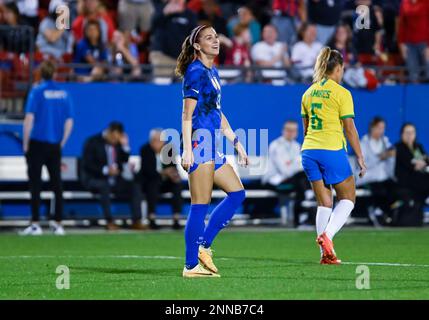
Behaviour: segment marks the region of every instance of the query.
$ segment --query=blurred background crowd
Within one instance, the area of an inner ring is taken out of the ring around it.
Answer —
[[[156,77],[172,77],[174,65],[184,39],[197,24],[211,24],[218,33],[223,49],[216,63],[222,66],[263,68],[259,75],[267,81],[281,80],[281,84],[292,82],[306,82],[310,80],[315,59],[322,46],[327,45],[343,53],[349,71],[345,78],[346,83],[356,87],[374,88],[378,82],[427,82],[429,71],[429,1],[419,0],[238,0],[234,1],[216,0],[27,0],[10,1],[3,0],[0,5],[0,45],[3,59],[10,53],[21,55],[21,61],[29,51],[33,51],[36,63],[46,59],[53,59],[58,62],[80,64],[63,70],[68,75],[73,74],[77,80],[87,81],[126,77],[132,80],[144,80],[147,72]],[[366,66],[386,67],[383,78]],[[59,16],[69,29],[59,30],[56,25]],[[255,74],[248,71],[241,80],[252,81]],[[406,70],[407,77],[398,76],[401,70]]]

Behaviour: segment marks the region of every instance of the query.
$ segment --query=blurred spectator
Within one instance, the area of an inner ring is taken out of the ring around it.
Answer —
[[[29,51],[31,40],[32,42],[32,35],[29,27],[25,28],[18,28],[23,25],[23,21],[20,16],[19,11],[17,5],[13,2],[9,2],[4,5],[3,10],[4,26],[13,27],[10,29],[0,29],[0,48],[6,51],[18,53],[25,53]]]
[[[238,24],[242,24],[248,27],[250,31],[251,37],[251,44],[255,44],[260,41],[261,35],[261,27],[260,23],[256,20],[252,11],[249,6],[243,6],[238,9],[238,15],[231,18],[227,26],[228,28],[228,34],[232,39],[234,32],[233,34],[234,27]]]
[[[391,0],[387,1],[383,0],[378,0],[376,3],[377,6],[380,6],[382,14],[384,31],[383,38],[383,45],[385,49],[388,53],[398,53],[398,47],[396,37],[397,39],[397,25],[401,1],[402,0]]]
[[[421,205],[423,205],[426,198],[429,197],[429,158],[421,144],[417,142],[416,135],[416,129],[414,125],[410,123],[405,123],[401,129],[401,141],[396,144],[396,157],[395,174],[399,185],[404,188],[409,190],[415,199]]]
[[[369,133],[361,139],[361,145],[367,167],[367,172],[364,177],[358,178],[356,182],[357,186],[369,189],[372,193],[371,200],[375,208],[379,208],[384,214],[380,222],[385,222],[390,215],[391,205],[395,202],[396,194],[396,185],[393,180],[394,174],[395,150],[385,133],[385,122],[381,117],[376,117],[370,122]]]
[[[17,5],[22,19],[24,24],[28,25],[34,28],[34,31],[37,32],[39,25],[38,8],[39,10],[39,1],[37,0],[18,0],[14,1]]]
[[[49,15],[44,18],[41,23],[39,28],[39,32],[37,36],[36,43],[38,48],[40,52],[47,56],[51,56],[60,61],[65,53],[72,53],[73,38],[69,30],[65,29],[58,29],[56,26],[56,21],[58,14],[56,13],[56,9],[59,5],[63,5],[65,3],[61,1],[50,1],[49,8]]]
[[[361,5],[366,5],[369,9],[369,20],[367,20],[369,24],[369,28],[367,28],[363,25],[356,23],[356,19],[361,19],[357,13],[354,14],[353,31],[353,42],[360,62],[364,64],[373,64],[377,63],[377,57],[380,57],[382,53],[382,22],[380,16],[376,14],[376,9],[371,0],[355,0],[356,6]]]
[[[101,31],[101,38],[104,44],[107,44],[112,38],[115,27],[113,22],[109,15],[104,11],[99,0],[83,0],[82,7],[80,13],[72,23],[72,30],[75,41],[80,41],[84,37],[86,24],[91,20],[97,20],[99,23]]]
[[[74,57],[73,61],[76,63],[82,63],[89,64],[92,66],[91,68],[85,67],[76,68],[75,73],[82,75],[90,75],[92,80],[99,79],[104,73],[104,67],[99,64],[102,62],[106,62],[108,57],[108,51],[104,45],[101,39],[101,31],[99,22],[95,20],[91,20],[87,22],[85,29],[85,36],[77,45],[74,53]]]
[[[305,4],[305,0],[273,0],[272,5],[273,16],[271,22],[277,29],[279,33],[279,41],[284,42],[288,45],[290,49],[297,39],[297,27],[298,23],[302,22],[306,22],[307,18],[307,13]]]
[[[85,141],[82,157],[80,176],[82,185],[89,190],[100,195],[100,201],[104,216],[107,222],[106,228],[109,230],[115,230],[119,227],[114,224],[111,212],[111,205],[110,194],[113,193],[117,198],[130,200],[133,224],[131,229],[141,230],[145,229],[141,222],[142,217],[141,212],[141,207],[142,195],[139,185],[135,182],[128,166],[128,161],[130,154],[129,140],[122,124],[118,122],[112,122],[103,132],[90,137]]]
[[[339,51],[342,55],[344,60],[345,65],[354,64],[356,61],[356,57],[353,45],[352,34],[351,30],[347,24],[342,24],[337,26],[336,30],[333,36],[330,40],[327,45],[332,49]]]
[[[43,233],[39,225],[40,215],[40,193],[42,189],[42,171],[43,165],[47,167],[53,191],[55,195],[55,216],[49,218],[55,220],[50,223],[56,235],[64,235],[64,231],[61,225],[63,210],[63,202],[61,172],[61,151],[70,136],[73,125],[73,105],[69,94],[52,81],[56,68],[52,61],[43,61],[40,67],[43,82],[31,89],[26,104],[26,112],[23,129],[23,149],[27,162],[29,187],[31,195],[32,224],[20,234],[25,235],[39,235]]]
[[[124,72],[129,73],[134,77],[137,77],[141,75],[141,70],[139,62],[139,56],[137,46],[133,43],[129,41],[129,35],[124,34],[119,31],[115,31],[113,36],[112,43],[110,59],[113,66],[113,73],[116,75],[122,75]],[[125,70],[123,66],[127,64],[131,65],[130,73],[126,68]]]
[[[299,214],[303,211],[301,205],[302,201],[305,200],[305,191],[311,189],[301,164],[301,146],[296,140],[298,133],[298,122],[289,120],[285,122],[283,127],[282,136],[271,142],[269,146],[268,167],[266,172],[262,179],[262,183],[267,185],[282,194],[287,194],[292,192],[296,192],[294,212],[294,220],[296,228],[299,224]]]
[[[173,229],[181,229],[179,221],[182,210],[182,198],[181,194],[182,188],[182,182],[180,176],[176,167],[174,158],[176,154],[173,148],[165,147],[165,141],[161,140],[162,129],[152,129],[150,132],[149,143],[142,146],[140,150],[141,162],[140,178],[143,191],[145,193],[148,202],[149,224],[150,228],[155,229],[159,228],[155,222],[156,214],[156,206],[161,193],[172,192],[173,221]]]
[[[176,60],[180,53],[182,43],[192,30],[198,24],[194,13],[186,8],[185,0],[169,0],[160,13],[154,17],[152,30],[153,36],[152,43],[152,47],[149,58],[154,67],[154,76],[165,76],[172,77],[176,63]],[[167,66],[167,68],[163,67],[161,66]]]
[[[119,29],[124,32],[129,33],[136,29],[140,32],[144,32],[145,33],[149,32],[153,15],[154,15],[155,9],[153,5],[152,0],[120,0],[118,6]]]
[[[323,46],[321,43],[316,41],[317,30],[315,25],[304,23],[301,27],[299,33],[299,37],[300,41],[295,44],[292,49],[292,61],[298,72],[301,78],[305,81],[311,81],[313,74],[313,69],[318,55]]]
[[[225,63],[226,65],[243,66],[250,66],[250,51],[249,51],[251,39],[249,29],[243,25],[239,24],[234,27],[234,37],[232,43],[232,47],[228,49]]]
[[[399,23],[398,40],[402,55],[406,63],[410,78],[413,83],[419,81],[420,69],[425,69],[426,73],[426,78],[429,79],[429,51],[428,47],[429,41],[429,1],[421,0],[403,0],[400,9]]]
[[[317,41],[323,45],[326,45],[328,41],[333,35],[335,30],[335,26],[339,23],[341,14],[343,8],[344,0],[308,0],[307,3],[308,19],[311,24],[315,24],[317,29]]]
[[[195,12],[197,16],[199,26],[200,25],[209,25],[213,27],[216,31],[219,37],[220,43],[223,48],[232,46],[232,41],[227,38],[228,33],[227,28],[226,20],[222,17],[219,5],[217,4],[216,0],[202,0],[200,5],[200,9]],[[224,64],[225,60],[225,50],[220,50],[219,56],[217,58],[219,64]],[[190,8],[191,3],[189,3],[187,8]]]
[[[262,34],[263,40],[254,45],[251,50],[251,57],[255,64],[262,67],[279,68],[289,67],[290,63],[289,56],[287,50],[287,45],[276,40],[278,34],[276,28],[272,25],[267,25],[263,28],[263,32]],[[286,71],[282,70],[261,70],[262,77],[267,78],[286,78]]]

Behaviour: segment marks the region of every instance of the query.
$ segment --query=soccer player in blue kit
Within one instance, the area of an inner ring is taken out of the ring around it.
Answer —
[[[248,166],[248,157],[244,148],[231,128],[226,117],[221,110],[221,93],[220,80],[217,69],[213,66],[214,60],[219,53],[220,44],[217,33],[212,27],[203,25],[195,28],[185,40],[182,46],[182,51],[177,60],[176,74],[183,78],[182,147],[182,166],[189,174],[189,185],[191,196],[191,206],[185,230],[186,260],[182,276],[187,278],[200,277],[220,277],[219,272],[212,259],[211,244],[219,232],[227,225],[237,209],[245,199],[245,192],[241,181],[230,164],[226,162],[225,156],[218,150],[222,134],[233,143],[238,156],[239,165]],[[207,227],[205,220],[211,198],[214,183],[228,195],[212,212]]]

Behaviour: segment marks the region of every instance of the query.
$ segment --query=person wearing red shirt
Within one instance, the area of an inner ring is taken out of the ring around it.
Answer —
[[[429,1],[425,0],[402,0],[400,9],[398,35],[398,40],[402,56],[406,62],[411,82],[418,82],[421,68],[426,68],[426,78],[429,79],[429,51],[428,47],[429,41]]]
[[[102,39],[103,43],[110,42],[113,36],[115,30],[115,26],[110,16],[103,9],[101,5],[99,0],[83,0],[83,6],[82,11],[75,19],[72,24],[72,31],[76,42],[80,41],[84,36],[84,29],[86,24],[88,20],[96,20],[100,23],[102,34]]]

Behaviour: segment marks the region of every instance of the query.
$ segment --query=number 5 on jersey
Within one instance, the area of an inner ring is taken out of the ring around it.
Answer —
[[[322,121],[322,119],[317,116],[315,108],[316,109],[322,109],[322,103],[312,103],[311,106],[311,118],[310,116],[311,124],[311,128],[314,130],[322,130],[323,126]]]

